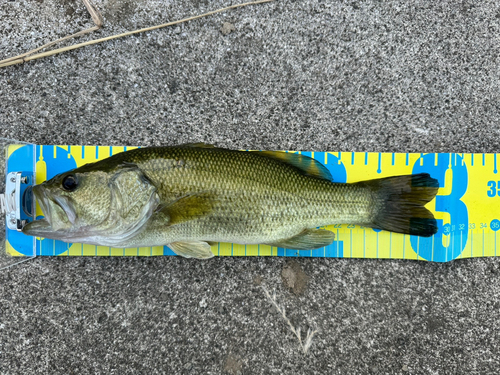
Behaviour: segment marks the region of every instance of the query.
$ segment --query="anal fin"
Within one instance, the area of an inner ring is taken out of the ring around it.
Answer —
[[[168,248],[169,247],[178,255],[182,256],[186,258],[207,259],[213,257],[214,255],[211,250],[210,246],[207,242],[201,241],[179,241],[168,244]]]
[[[281,240],[277,242],[268,243],[268,245],[292,249],[303,250],[309,250],[318,248],[323,247],[329,245],[333,242],[335,238],[335,234],[330,231],[322,229],[307,229],[299,234],[290,238]]]

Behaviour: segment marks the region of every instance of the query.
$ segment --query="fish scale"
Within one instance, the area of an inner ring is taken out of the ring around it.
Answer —
[[[264,243],[290,237],[307,228],[346,222],[363,222],[368,220],[369,208],[371,196],[362,189],[327,181],[302,175],[294,168],[255,153],[245,153],[216,149],[186,148],[164,148],[131,152],[127,161],[138,165],[155,186],[161,187],[159,191],[162,202],[166,202],[184,195],[215,191],[217,202],[212,213],[205,217],[168,228],[163,223],[151,224],[152,229],[137,239],[140,243],[147,236],[161,237],[166,244],[175,240],[204,239],[210,241],[228,241],[240,243]],[[172,181],[168,184],[161,184],[166,180]],[[179,159],[184,162],[178,167]]]

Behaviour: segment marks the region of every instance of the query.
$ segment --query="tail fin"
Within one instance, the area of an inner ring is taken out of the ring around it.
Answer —
[[[398,176],[379,179],[361,182],[367,185],[372,191],[375,198],[374,217],[372,223],[368,224],[372,227],[394,232],[427,237],[431,236],[437,232],[437,224],[433,214],[423,206],[430,201],[436,196],[439,186],[438,181],[425,172],[421,174]]]

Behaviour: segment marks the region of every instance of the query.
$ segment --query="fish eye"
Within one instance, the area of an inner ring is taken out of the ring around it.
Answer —
[[[69,191],[74,191],[78,186],[78,180],[76,176],[71,174],[64,177],[64,178],[62,182],[62,186],[64,190]]]

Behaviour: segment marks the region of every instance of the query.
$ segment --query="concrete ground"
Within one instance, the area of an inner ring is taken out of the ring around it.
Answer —
[[[413,152],[499,152],[500,97],[500,6],[497,1],[366,1],[278,0],[272,3],[233,10],[178,26],[120,39],[0,70],[0,136],[44,144],[169,145],[190,142],[206,142],[230,148]],[[500,369],[500,261],[496,259],[461,260],[446,264],[406,261],[300,259],[289,265],[289,258],[217,259],[202,261],[162,257],[154,258],[44,258],[24,263],[0,274],[0,374],[494,374]],[[0,2],[0,58],[12,56],[92,25],[82,2],[67,0],[5,0]],[[178,19],[231,4],[227,1],[94,0],[105,19],[105,28],[81,41]],[[318,328],[308,355],[303,355],[294,336],[264,294],[261,285],[273,291],[295,326]],[[301,287],[289,290],[290,275],[300,277]],[[226,21],[235,29],[226,35],[220,31]]]

